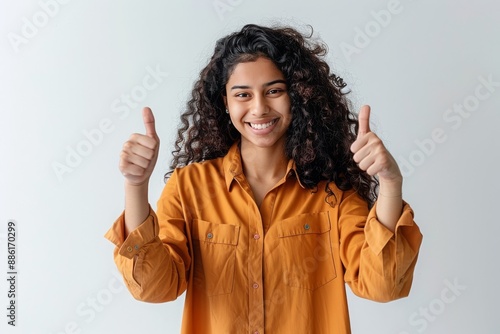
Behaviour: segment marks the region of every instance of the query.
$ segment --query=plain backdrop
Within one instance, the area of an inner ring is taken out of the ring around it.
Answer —
[[[372,127],[400,163],[405,174],[404,197],[413,207],[424,237],[410,297],[383,305],[348,294],[353,334],[498,333],[499,270],[498,169],[499,164],[500,46],[499,4],[495,1],[431,0],[289,1],[240,0],[110,1],[1,1],[0,9],[0,310],[0,333],[40,334],[83,333],[179,333],[184,295],[172,303],[148,304],[134,300],[122,285],[112,258],[113,245],[102,237],[123,209],[123,179],[117,168],[120,148],[132,132],[144,132],[140,111],[144,105],[152,107],[161,141],[161,153],[150,183],[150,201],[154,207],[164,184],[179,118],[193,84],[211,54],[216,40],[248,23],[267,24],[289,24],[307,33],[312,25],[315,38],[320,38],[329,46],[328,60],[334,71],[348,83],[354,111],[364,104],[372,105]],[[7,222],[16,222],[17,251],[16,327],[8,326]]]

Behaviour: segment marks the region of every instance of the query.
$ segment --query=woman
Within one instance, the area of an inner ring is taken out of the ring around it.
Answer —
[[[126,203],[125,210],[105,236],[116,245],[115,260],[133,297],[150,302],[171,301],[187,291],[181,333],[350,333],[345,283],[359,296],[382,302],[408,296],[422,236],[413,219],[413,211],[402,199],[402,176],[396,163],[381,141],[369,128],[369,106],[362,107],[357,121],[342,91],[346,84],[332,73],[324,60],[325,48],[290,28],[271,28],[248,25],[241,30],[219,40],[209,64],[202,70],[183,115],[169,176],[155,213],[148,204],[148,183],[158,155],[159,139],[156,133],[153,115],[149,107],[143,110],[146,135],[134,134],[125,144],[121,154],[120,169],[125,178]]]

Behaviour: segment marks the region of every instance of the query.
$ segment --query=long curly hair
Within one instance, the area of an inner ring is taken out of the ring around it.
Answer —
[[[178,130],[172,162],[170,166],[172,170],[192,163],[225,156],[232,145],[240,139],[240,135],[231,122],[224,105],[225,86],[237,63],[253,61],[260,57],[265,57],[272,61],[284,75],[291,104],[292,121],[286,134],[285,153],[287,159],[293,159],[296,165],[297,173],[303,185],[316,191],[319,181],[327,180],[325,201],[333,206],[335,196],[330,186],[332,181],[340,190],[355,189],[371,208],[376,198],[377,179],[362,171],[354,161],[350,146],[356,138],[358,124],[356,115],[349,110],[350,103],[341,90],[347,85],[341,78],[330,72],[330,68],[324,59],[328,49],[324,44],[311,40],[312,33],[306,37],[291,27],[280,27],[272,28],[250,24],[243,27],[241,31],[233,33],[217,41],[213,55],[195,83],[186,110],[181,116],[181,124]],[[166,180],[172,171],[165,175]]]

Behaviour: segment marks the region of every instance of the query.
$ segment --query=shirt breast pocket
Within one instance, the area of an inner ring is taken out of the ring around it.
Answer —
[[[336,271],[334,263],[330,234],[331,225],[328,212],[320,212],[318,213],[310,213],[304,214],[281,221],[278,226],[278,230],[279,244],[282,263],[284,267],[283,280],[288,286],[314,290],[322,286],[336,278]]]
[[[192,226],[193,250],[194,287],[203,289],[210,296],[225,294],[231,293],[233,288],[236,254],[236,248],[238,243],[239,231],[239,226],[227,224],[220,224],[208,222],[203,220],[195,219]]]

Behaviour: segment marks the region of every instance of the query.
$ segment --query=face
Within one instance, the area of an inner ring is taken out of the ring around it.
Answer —
[[[285,134],[291,122],[291,106],[284,75],[269,59],[259,57],[256,61],[239,63],[234,69],[226,85],[226,92],[225,103],[230,115],[231,121],[241,135],[241,143],[242,147],[254,146],[262,148],[282,148],[285,140]]]

